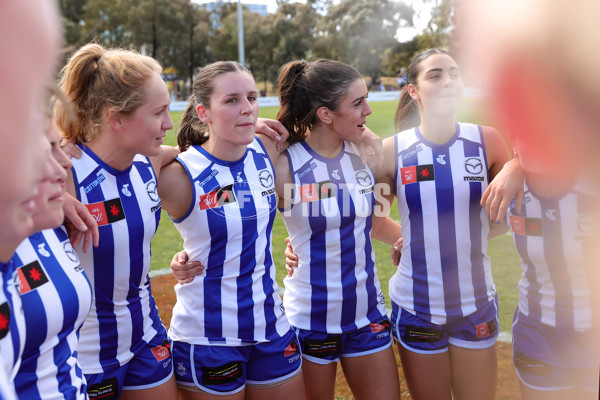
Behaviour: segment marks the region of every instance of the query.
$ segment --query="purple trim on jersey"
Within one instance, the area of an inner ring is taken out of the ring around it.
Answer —
[[[482,235],[481,208],[480,203],[482,195],[482,182],[469,182],[469,225],[471,248],[470,260],[471,264],[474,295],[476,308],[480,309],[489,303],[487,292],[484,261],[486,254],[483,248],[482,239]],[[479,151],[481,148],[485,159],[485,149],[480,143],[476,143],[468,140],[463,140],[464,153],[465,157],[479,157]],[[486,171],[488,171],[488,183],[489,181],[489,171],[487,167],[487,160],[485,160]],[[483,144],[483,137],[481,137],[482,142]]]
[[[439,242],[439,251],[442,275],[442,281],[444,289],[444,303],[446,315],[448,320],[454,320],[463,317],[461,309],[461,302],[460,285],[458,279],[458,263],[456,229],[455,221],[454,186],[451,167],[451,163],[449,161],[444,165],[440,165],[436,160],[441,156],[445,156],[446,160],[450,160],[449,149],[450,145],[439,145],[431,149],[434,162],[436,199],[437,207],[438,230]],[[455,139],[454,137],[451,143],[454,143]]]
[[[478,130],[480,135],[480,143],[482,143],[478,146],[481,146],[483,151],[483,156],[485,164],[485,169],[487,172],[487,178],[488,184],[490,181],[490,177],[489,166],[487,158],[487,153],[485,150],[485,146],[486,146],[483,133],[483,129],[481,125],[477,125]]]
[[[441,150],[450,148],[454,144],[458,137],[460,133],[460,124],[457,122],[455,122],[455,131],[451,138],[446,142],[442,144],[438,144],[430,141],[425,138],[420,131],[419,127],[415,127],[415,134],[419,141],[425,145],[429,147],[435,151],[436,149]],[[435,162],[435,157],[434,160]]]
[[[201,181],[210,176],[212,170],[211,166],[205,169],[203,173],[199,175],[195,180],[192,175],[184,161],[178,157],[174,159],[184,168],[184,169],[190,181],[192,188],[192,201],[188,209],[184,215],[180,218],[174,219],[169,215],[174,223],[179,223],[186,219],[191,213],[194,209],[196,205],[195,200],[196,202],[196,188],[195,181]]]
[[[424,226],[420,188],[421,184],[404,185],[404,190],[408,211],[409,209],[410,231],[410,247],[412,264],[413,294],[413,299],[414,309],[417,314],[429,320],[431,316],[428,286],[428,272],[426,266]],[[403,167],[418,165],[418,153],[415,149],[421,142],[415,142],[412,146],[398,154],[397,158],[402,156],[402,153],[408,155],[402,162]]]

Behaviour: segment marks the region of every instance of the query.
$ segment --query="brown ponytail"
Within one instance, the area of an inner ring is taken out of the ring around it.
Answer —
[[[308,131],[320,122],[317,115],[317,110],[324,106],[336,112],[340,103],[346,95],[351,84],[363,77],[354,67],[341,62],[325,59],[319,59],[309,63],[304,60],[290,62],[282,66],[279,71],[277,81],[280,103],[280,108],[276,118],[283,124],[290,133],[287,141],[291,144],[304,140]]]
[[[192,90],[193,92],[189,99],[189,102],[182,118],[177,136],[177,141],[181,151],[185,151],[192,145],[200,145],[208,139],[208,126],[200,120],[196,110],[196,105],[201,104],[210,109],[210,98],[213,92],[214,86],[214,80],[219,76],[226,73],[240,71],[246,72],[252,76],[251,72],[244,66],[236,62],[230,61],[220,61],[208,65],[200,70],[193,80]]]
[[[444,50],[436,48],[430,48],[416,55],[412,60],[407,69],[406,78],[406,84],[402,90],[395,116],[395,127],[398,132],[418,126],[420,123],[420,118],[416,102],[412,98],[408,92],[409,83],[416,87],[418,76],[421,70],[420,65],[422,61],[435,54],[449,54]]]
[[[162,69],[159,63],[151,58],[132,51],[120,49],[108,50],[97,44],[88,44],[79,49],[69,60],[61,72],[59,86],[72,104],[76,115],[75,119],[69,119],[67,110],[59,102],[55,111],[56,122],[64,137],[79,142],[86,142],[92,139],[104,124],[109,108],[125,114],[131,114],[147,100],[145,92],[141,90],[154,73],[161,73]]]

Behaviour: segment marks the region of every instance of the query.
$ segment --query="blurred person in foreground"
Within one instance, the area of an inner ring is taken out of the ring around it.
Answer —
[[[509,132],[516,156],[489,187],[482,200],[493,219],[501,220],[508,207],[509,221],[522,262],[523,271],[519,287],[519,302],[513,325],[514,364],[521,383],[521,391],[524,399],[598,399],[600,355],[600,296],[591,286],[600,280],[599,244],[600,166],[596,153],[600,145],[600,54],[594,50],[600,43],[600,34],[596,19],[600,12],[600,3],[591,0],[511,2],[465,1],[458,13],[461,39],[466,43],[466,59],[479,61],[474,66],[477,78],[490,92],[490,104],[503,131]]]

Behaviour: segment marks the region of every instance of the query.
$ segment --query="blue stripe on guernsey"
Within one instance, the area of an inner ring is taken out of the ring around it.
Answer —
[[[514,213],[514,203],[509,210],[509,218],[516,246],[520,256],[523,271],[519,285],[519,310],[530,319],[545,325],[563,329],[583,331],[592,327],[591,283],[588,273],[591,264],[587,253],[589,246],[598,246],[598,232],[590,229],[586,222],[597,220],[598,209],[590,209],[582,203],[598,204],[599,196],[593,194],[579,182],[572,191],[549,198],[542,197],[530,190],[525,191],[523,211],[520,216]],[[541,222],[541,236],[538,226]]]
[[[458,281],[458,267],[456,230],[454,212],[455,207],[454,200],[454,184],[452,176],[451,163],[447,162],[443,164],[438,163],[434,164],[435,176],[435,188],[437,203],[437,210],[440,260],[441,260],[442,279],[444,290],[444,300],[445,310],[447,318],[453,320],[462,318],[460,288]],[[450,160],[449,152],[447,148],[434,148],[432,150],[434,160],[446,158],[446,160]]]
[[[395,186],[404,239],[403,255],[398,270],[390,281],[390,295],[393,301],[409,312],[436,324],[445,324],[473,313],[493,300],[495,296],[495,288],[492,281],[490,260],[487,254],[487,235],[489,231],[489,222],[484,210],[479,206],[481,195],[487,186],[489,177],[481,127],[470,124],[459,123],[450,141],[440,145],[430,142],[415,127],[395,135],[396,166]]]
[[[312,289],[311,301],[310,330],[323,332],[326,331],[327,321],[327,315],[328,293],[325,284],[328,280],[326,264],[327,263],[326,244],[326,236],[320,233],[326,229],[327,219],[321,215],[319,208],[322,206],[317,202],[311,202],[308,207],[309,212],[308,219],[311,233],[310,240],[310,253],[311,257],[310,280],[310,285]],[[313,170],[308,174],[303,178],[299,182],[317,182]],[[308,162],[301,168],[306,169],[311,166]],[[298,198],[302,201],[302,194]],[[288,318],[291,316],[288,311]]]
[[[150,264],[150,242],[157,229],[161,210],[161,204],[156,192],[156,176],[148,158],[136,154],[131,166],[121,171],[106,164],[87,147],[81,147],[83,152],[82,159],[72,159],[76,188],[83,204],[99,204],[89,207],[100,224],[100,246],[80,255],[82,265],[88,275],[94,291],[94,301],[91,311],[82,328],[79,352],[82,369],[86,375],[106,372],[125,364],[153,338],[164,331],[152,295],[148,273]]]
[[[184,240],[184,248],[192,260],[197,260],[206,266],[205,273],[195,278],[192,283],[176,286],[177,302],[174,308],[169,334],[172,339],[193,344],[236,346],[279,339],[289,328],[277,290],[273,261],[271,255],[271,231],[276,209],[273,166],[259,140],[255,139],[241,159],[231,162],[216,158],[199,146],[192,146],[176,159],[184,166],[192,183],[194,194],[193,203],[184,217],[174,221]]]
[[[15,379],[15,386],[19,397],[30,399],[59,398],[86,399],[86,387],[82,372],[77,361],[78,332],[90,308],[92,299],[92,290],[79,262],[78,256],[72,248],[66,232],[62,227],[37,233],[31,236],[18,247],[14,258],[16,266],[24,268],[16,274],[21,277],[21,294],[27,330],[25,345],[21,365]],[[47,279],[42,285],[29,285],[28,271],[32,279],[40,281],[40,275]],[[27,267],[35,262],[36,266],[32,270]]]
[[[285,288],[284,303],[289,321],[296,328],[327,333],[345,333],[361,328],[381,318],[385,313],[383,298],[377,278],[370,236],[372,224],[372,215],[375,204],[373,191],[374,177],[372,171],[362,163],[357,150],[352,144],[345,142],[339,154],[332,159],[326,158],[313,151],[305,141],[289,147],[286,152],[292,175],[294,201],[288,209],[280,210],[295,252],[299,258],[299,265],[293,276],[284,278]]]

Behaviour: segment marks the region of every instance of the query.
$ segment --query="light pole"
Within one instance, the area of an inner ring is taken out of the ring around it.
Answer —
[[[245,64],[244,43],[243,15],[241,0],[238,0],[237,8],[238,18],[238,53],[239,63],[243,65]]]

